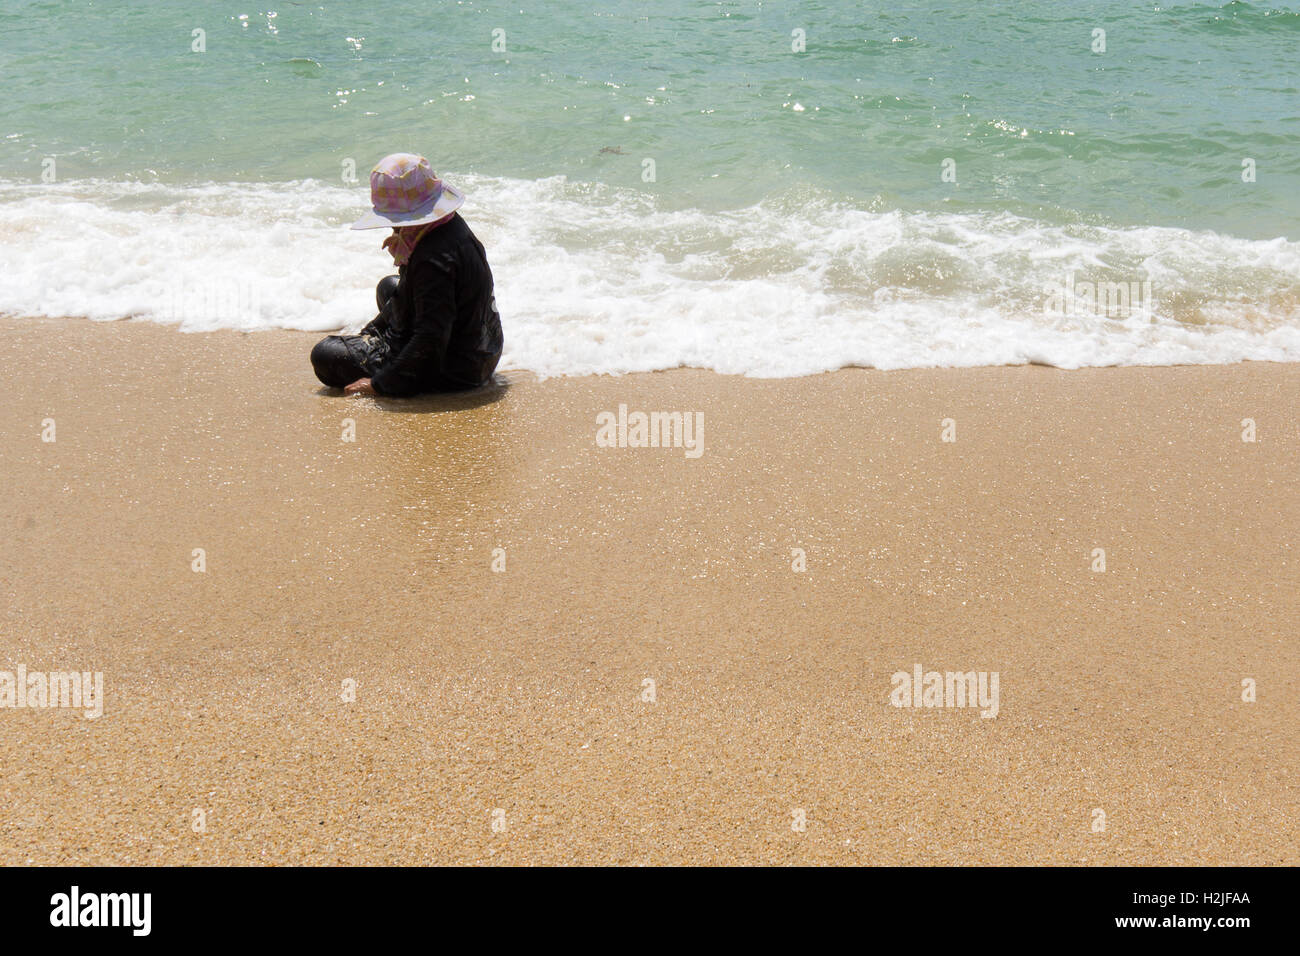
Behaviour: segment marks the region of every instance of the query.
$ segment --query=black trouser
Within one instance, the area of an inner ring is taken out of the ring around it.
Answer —
[[[342,388],[359,379],[372,377],[388,357],[389,347],[383,337],[371,331],[364,330],[358,335],[330,335],[319,342],[312,350],[310,359],[318,379],[327,387]],[[381,318],[388,319],[384,314],[398,287],[399,276],[391,275],[381,280],[376,287],[376,299]]]

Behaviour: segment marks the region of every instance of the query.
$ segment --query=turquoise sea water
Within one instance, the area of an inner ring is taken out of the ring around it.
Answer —
[[[758,374],[796,374],[846,364],[905,365],[1045,361],[1060,365],[1300,357],[1300,134],[1300,4],[1227,2],[935,3],[771,2],[288,2],[273,4],[0,0],[0,61],[6,81],[0,142],[0,245],[9,277],[0,281],[0,310],[165,317],[155,276],[206,261],[206,273],[242,283],[245,295],[188,325],[329,327],[365,319],[367,289],[384,269],[370,242],[339,230],[364,205],[368,167],[387,151],[415,150],[472,192],[465,213],[494,254],[514,363],[554,373],[694,364]],[[1153,283],[1156,311],[1142,322],[1043,321],[1043,288],[1066,276]],[[69,293],[40,237],[54,233],[53,209],[78,214],[139,267],[87,249],[95,274]],[[293,253],[329,262],[295,282]]]

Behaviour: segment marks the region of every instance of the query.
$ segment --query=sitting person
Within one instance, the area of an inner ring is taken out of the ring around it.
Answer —
[[[424,157],[399,152],[383,159],[371,172],[372,211],[353,225],[353,229],[393,227],[383,244],[398,266],[398,275],[385,277],[377,286],[378,314],[358,335],[329,335],[313,348],[310,359],[318,379],[327,386],[344,389],[347,394],[399,396],[474,388],[489,382],[502,353],[503,335],[493,296],[493,277],[482,245],[456,211],[465,198],[458,190],[438,180]]]

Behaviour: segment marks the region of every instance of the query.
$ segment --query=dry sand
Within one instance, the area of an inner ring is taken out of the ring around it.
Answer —
[[[1300,529],[1300,365],[1059,370],[1040,367],[892,372],[853,370],[794,380],[751,380],[697,371],[540,381],[518,372],[484,395],[399,402],[341,398],[318,389],[305,359],[315,336],[286,332],[185,334],[149,324],[0,319],[5,344],[0,669],[103,671],[107,701],[97,721],[67,710],[0,710],[0,864],[743,863],[1298,864],[1300,680],[1297,533]],[[704,412],[704,452],[596,447],[595,415],[618,407]],[[891,673],[925,669],[999,672],[1000,714],[890,706]],[[1256,419],[1259,441],[1242,442],[1242,419]],[[957,442],[940,441],[942,419],[956,420]],[[1257,681],[1257,702],[1242,702],[1242,679]],[[792,548],[806,550],[807,571],[792,571]],[[54,419],[56,442],[41,442],[42,420]],[[1093,548],[1105,548],[1107,570],[1093,572]],[[194,548],[205,550],[206,572],[192,571]]]

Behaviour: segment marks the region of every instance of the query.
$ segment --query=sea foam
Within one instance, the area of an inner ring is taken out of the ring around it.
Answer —
[[[844,205],[811,189],[794,187],[747,208],[718,211],[666,207],[647,193],[564,179],[528,180],[448,175],[470,195],[462,213],[489,250],[507,342],[502,366],[550,375],[629,372],[691,366],[756,376],[797,376],[848,366],[891,368],[1039,363],[1068,368],[1097,365],[1223,363],[1245,359],[1300,361],[1300,244],[1283,239],[1253,240],[1173,228],[1115,228],[1089,223],[1047,223],[1006,213],[890,211]],[[50,185],[0,183],[0,311],[20,315],[83,316],[100,321],[134,317],[174,323],[182,330],[290,328],[317,331],[359,327],[373,315],[373,286],[392,266],[379,247],[384,231],[352,232],[345,226],[367,206],[365,190],[315,181],[181,186],[135,182],[81,181]],[[1070,283],[1140,283],[1153,290],[1149,310],[1050,309],[1052,291]]]

